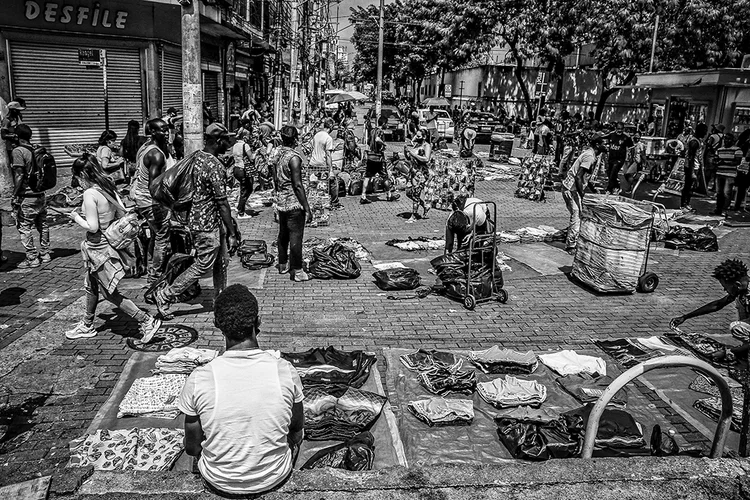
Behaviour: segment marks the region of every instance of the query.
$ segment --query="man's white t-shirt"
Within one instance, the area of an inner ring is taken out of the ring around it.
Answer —
[[[205,437],[198,466],[201,474],[211,485],[226,493],[260,493],[275,487],[287,477],[292,467],[292,455],[287,440],[292,414],[292,405],[303,401],[302,385],[297,371],[288,361],[278,358],[272,353],[258,349],[229,351],[202,367],[196,369],[187,380],[178,402],[178,408],[187,415],[199,417]]]
[[[584,187],[585,187],[592,172],[593,167],[596,162],[596,154],[593,148],[589,147],[583,150],[570,169],[565,179],[562,184],[565,189],[570,190],[575,190],[575,179],[580,169],[586,170],[583,181]]]
[[[313,141],[313,147],[310,159],[310,166],[326,166],[326,150],[330,154],[334,149],[333,139],[329,133],[325,130],[322,130],[315,134]]]

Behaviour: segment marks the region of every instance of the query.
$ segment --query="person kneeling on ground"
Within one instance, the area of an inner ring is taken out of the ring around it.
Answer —
[[[267,492],[280,487],[290,476],[304,434],[303,391],[298,373],[290,363],[272,352],[261,350],[257,339],[260,323],[257,298],[243,285],[235,284],[226,288],[216,299],[214,309],[214,323],[225,337],[226,351],[208,364],[195,370],[187,380],[178,401],[178,407],[185,415],[185,447],[188,454],[198,458],[198,468],[208,488],[215,493],[229,497]]]
[[[453,251],[454,241],[457,251],[468,247],[472,236],[475,234],[479,235],[488,234],[491,230],[492,224],[487,206],[479,198],[468,198],[464,195],[459,195],[452,203],[453,210],[446,223],[446,228],[445,239],[446,243],[444,253],[449,253]]]
[[[712,276],[717,279],[727,294],[725,297],[711,302],[689,313],[672,319],[670,323],[670,328],[676,328],[687,320],[693,318],[716,312],[734,302],[738,313],[738,320],[730,324],[730,333],[736,338],[742,341],[743,345],[714,353],[713,357],[718,360],[725,359],[732,362],[736,356],[746,356],[750,346],[750,292],[747,287],[750,283],[747,266],[740,260],[729,259],[717,266]]]

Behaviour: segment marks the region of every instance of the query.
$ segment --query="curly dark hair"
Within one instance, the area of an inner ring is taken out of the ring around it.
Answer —
[[[734,282],[744,277],[748,276],[748,268],[740,259],[727,259],[718,266],[715,269],[712,276],[718,280],[729,282]]]
[[[245,285],[235,284],[227,287],[216,299],[214,306],[215,325],[219,328],[226,337],[236,341],[241,341],[250,338],[256,327],[259,309],[257,299]]]

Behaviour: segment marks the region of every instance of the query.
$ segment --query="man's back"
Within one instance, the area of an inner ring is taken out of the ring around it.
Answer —
[[[32,193],[28,185],[28,175],[33,165],[33,154],[30,148],[30,145],[19,145],[12,150],[11,164],[14,168],[19,167],[23,167],[24,171],[24,175],[23,186],[19,192],[21,195]]]
[[[333,151],[333,140],[329,133],[325,130],[321,130],[314,135],[313,142],[313,148],[310,159],[310,164],[313,166],[326,166],[326,151]]]
[[[229,493],[250,493],[266,491],[282,482],[292,470],[292,454],[287,441],[292,415],[292,405],[303,400],[302,386],[298,374],[290,363],[260,349],[229,350],[204,367],[195,370],[186,383],[178,404],[179,409],[187,415],[200,417],[205,439],[199,464],[200,473],[215,487]]]

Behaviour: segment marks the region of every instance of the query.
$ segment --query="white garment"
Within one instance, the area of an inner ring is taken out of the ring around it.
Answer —
[[[547,366],[562,376],[582,373],[606,375],[606,364],[602,358],[585,355],[581,355],[571,350],[564,350],[556,353],[546,354],[539,355],[540,360]]]
[[[476,226],[480,226],[484,224],[486,220],[486,215],[487,207],[480,198],[468,198],[465,203],[463,212],[469,219],[472,224],[476,213]]]
[[[523,405],[531,405],[535,406],[545,402],[547,395],[547,390],[545,386],[535,381],[519,379],[510,375],[508,375],[503,378],[498,378],[491,381],[477,384],[477,391],[482,398],[488,403],[500,408],[512,407]]]
[[[232,153],[234,160],[234,167],[244,169],[245,162],[246,158],[249,162],[252,154],[250,148],[244,140],[238,140],[232,148]]]
[[[329,133],[324,130],[322,130],[315,134],[313,141],[313,147],[310,159],[310,166],[326,166],[326,151],[329,155],[334,149],[333,140]]]
[[[293,403],[301,403],[304,399],[301,382],[296,370],[288,361],[279,359],[270,352],[255,350],[228,351],[208,364],[195,370],[188,379],[178,402],[179,409],[188,416],[199,416],[205,437],[202,446],[203,450],[198,465],[202,476],[218,489],[230,493],[259,493],[277,486],[292,470],[292,454],[287,442]]]

